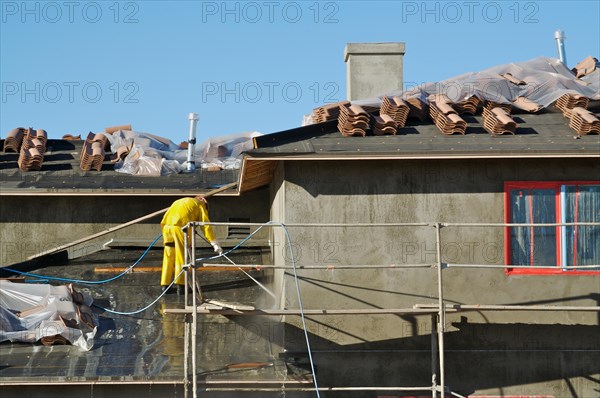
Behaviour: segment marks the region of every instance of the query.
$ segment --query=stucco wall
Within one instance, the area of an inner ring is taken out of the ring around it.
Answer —
[[[44,251],[85,237],[167,207],[179,197],[165,196],[142,197],[130,196],[109,197],[91,196],[4,196],[0,201],[0,267],[24,261],[29,257]],[[214,197],[210,199],[210,212],[211,220],[217,222],[227,222],[231,218],[245,218],[252,222],[264,222],[268,220],[269,194],[267,188],[239,197]],[[159,233],[161,215],[126,228],[68,249],[69,258],[81,256],[101,249],[104,244],[112,239],[144,246],[150,243]],[[215,233],[222,243],[226,243],[227,227],[215,226]],[[257,238],[268,236],[260,232]]]
[[[502,223],[504,215],[503,185],[505,181],[585,180],[600,175],[600,166],[596,160],[539,160],[339,161],[285,162],[285,223],[414,223],[427,222]],[[570,312],[504,312],[476,311],[447,315],[446,321],[450,350],[463,350],[462,354],[448,354],[454,385],[464,392],[499,393],[498,387],[508,387],[503,393],[541,393],[537,384],[551,382],[549,393],[561,391],[569,393],[568,383],[552,381],[565,378],[582,387],[582,397],[594,391],[577,377],[598,373],[599,345],[591,335],[600,331],[598,313]],[[297,265],[332,265],[329,270],[298,270],[304,308],[409,308],[418,303],[435,303],[438,297],[436,269],[403,269],[401,265],[436,262],[435,227],[290,227]],[[431,316],[378,315],[374,316],[320,316],[308,319],[308,325],[324,379],[337,383],[393,385],[427,385],[431,382],[429,357],[431,325]],[[600,276],[529,275],[525,276],[506,275],[503,269],[452,269],[442,271],[445,303],[480,304],[534,304],[591,306],[600,304]],[[447,227],[441,230],[442,261],[451,263],[504,264],[503,228]],[[288,350],[306,350],[298,317],[288,319]],[[286,303],[289,308],[297,307],[294,279],[288,271],[286,282]],[[397,264],[396,268],[347,270],[334,267],[340,265],[386,265]],[[478,361],[490,365],[488,370],[476,366],[457,369]],[[364,354],[374,349],[383,350],[381,354]],[[510,388],[518,385],[531,385],[529,389]],[[531,365],[540,368],[532,374]],[[482,376],[469,377],[478,371]],[[576,354],[586,348],[586,354]]]

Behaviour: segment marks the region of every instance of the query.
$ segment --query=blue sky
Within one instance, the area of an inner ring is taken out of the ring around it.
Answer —
[[[405,42],[404,85],[435,81],[505,63],[523,61],[540,56],[557,57],[554,30],[565,30],[568,62],[571,67],[588,55],[600,57],[599,1],[313,1],[9,1],[1,0],[0,59],[1,100],[0,125],[1,136],[17,126],[44,128],[52,139],[65,135],[101,131],[108,126],[131,123],[136,131],[144,131],[167,137],[177,143],[187,138],[189,112],[200,113],[199,138],[251,131],[269,133],[299,126],[303,116],[321,104],[346,99],[346,66],[342,57],[347,42]]]

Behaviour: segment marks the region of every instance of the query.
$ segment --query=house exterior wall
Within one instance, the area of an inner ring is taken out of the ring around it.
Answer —
[[[0,267],[25,261],[28,257],[67,243],[80,239],[167,207],[179,197],[167,196],[124,196],[114,197],[92,196],[22,196],[4,196],[0,201]],[[210,199],[210,215],[213,222],[226,222],[231,218],[245,218],[252,222],[265,222],[269,216],[268,212],[269,194],[266,188],[241,197],[221,196]],[[67,249],[70,259],[101,250],[104,244],[112,239],[128,244],[144,246],[156,238],[160,231],[161,215],[153,218]],[[215,234],[222,244],[226,244],[227,227],[215,226]],[[260,232],[255,238],[266,238],[267,234]]]
[[[600,174],[600,164],[594,159],[557,160],[553,159],[484,160],[360,161],[286,161],[283,182],[277,182],[285,197],[284,223],[500,223],[504,222],[504,181],[543,181],[592,179]],[[545,394],[557,396],[592,396],[597,393],[599,373],[600,345],[594,336],[600,332],[598,312],[473,311],[446,314],[446,380],[453,390],[465,394]],[[372,226],[368,227],[294,227],[289,227],[297,265],[330,265],[328,270],[298,270],[304,308],[410,308],[417,304],[436,303],[438,298],[437,272],[435,268],[401,268],[409,264],[435,263],[436,259],[436,232],[433,226],[411,227]],[[306,319],[321,385],[431,386],[431,316],[363,315],[359,316],[320,316]],[[473,269],[451,268],[443,270],[443,295],[447,304],[531,304],[597,306],[600,302],[600,275],[507,275],[503,269]],[[504,264],[504,228],[482,227],[443,227],[441,231],[442,262],[473,264]],[[306,350],[299,317],[287,318],[286,349],[290,352]],[[295,282],[290,271],[285,275],[286,307],[297,308]],[[346,270],[334,267],[344,265],[389,265],[394,268]]]

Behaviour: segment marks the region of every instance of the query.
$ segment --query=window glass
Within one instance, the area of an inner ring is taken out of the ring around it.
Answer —
[[[556,226],[524,226],[522,227],[513,227],[511,233],[511,250],[512,256],[511,263],[514,265],[557,266],[556,251]],[[552,189],[514,189],[510,192],[511,208],[511,223],[524,223],[528,224],[539,223],[556,223],[556,191]]]
[[[579,226],[566,226],[562,228],[563,256],[563,265],[568,266],[589,265],[600,264],[600,227],[596,226]],[[563,201],[562,217],[564,223],[591,222],[600,222],[600,185],[563,185],[561,188]],[[599,267],[594,270],[600,270]]]

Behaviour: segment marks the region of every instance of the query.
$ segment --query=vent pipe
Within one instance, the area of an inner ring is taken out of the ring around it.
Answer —
[[[557,42],[559,58],[561,62],[562,63],[566,66],[567,66],[567,62],[565,46],[564,42],[566,38],[564,31],[560,30],[556,30],[555,33],[555,38]]]
[[[190,113],[189,116],[190,123],[190,127],[188,143],[187,170],[189,172],[194,172],[196,168],[195,166],[194,153],[194,149],[196,141],[196,129],[199,118],[197,113]]]

